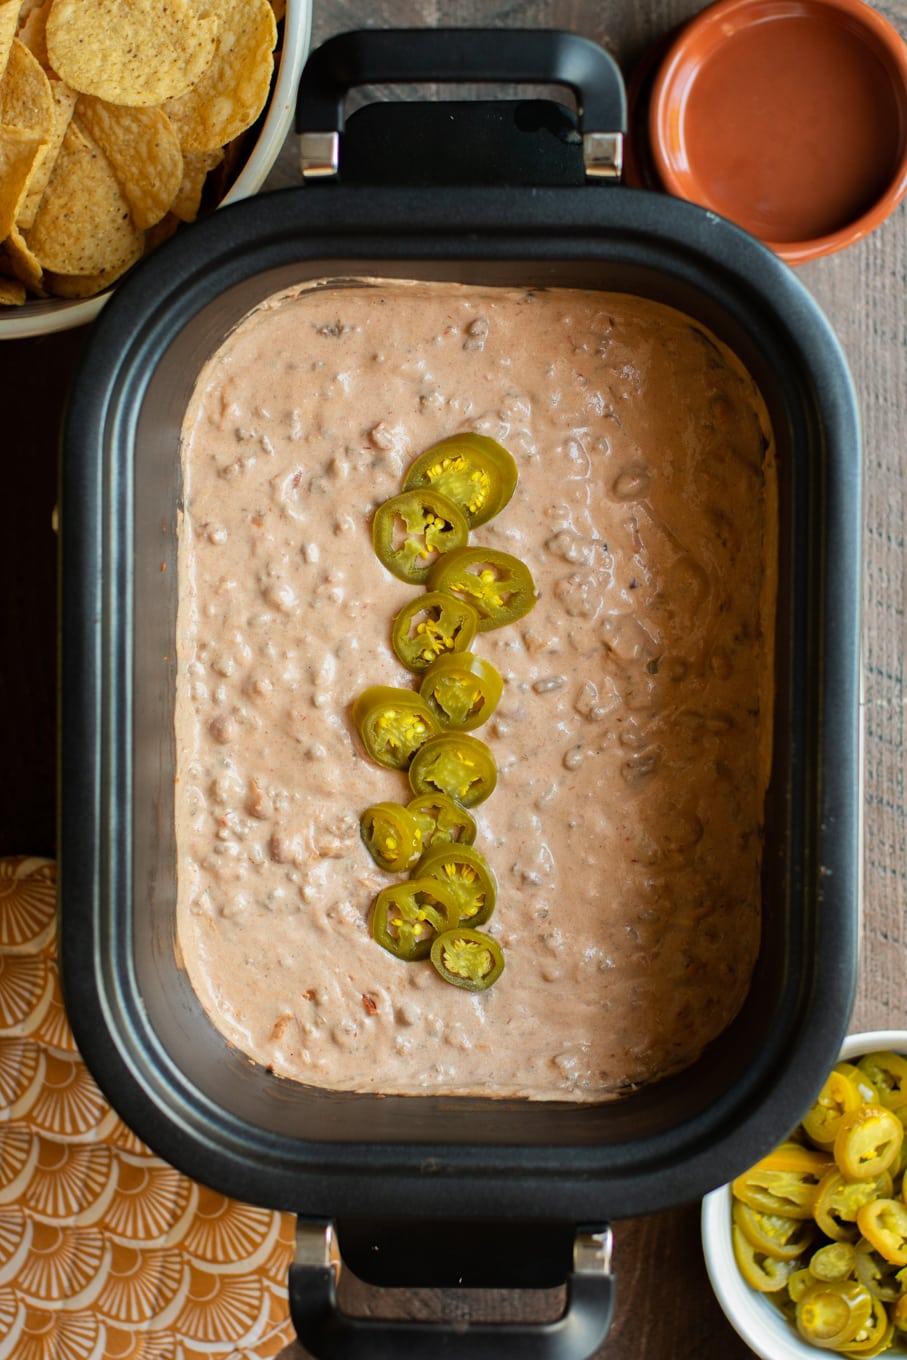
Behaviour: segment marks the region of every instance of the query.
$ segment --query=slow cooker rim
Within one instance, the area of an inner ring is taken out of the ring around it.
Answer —
[[[571,191],[457,190],[453,216],[449,194],[420,191],[420,238],[426,242],[434,202],[445,231],[434,238],[438,258],[450,259],[450,244],[457,241],[468,259],[487,258],[476,249],[509,249],[514,239],[540,259],[548,258],[553,230],[575,245],[589,236],[630,237],[641,250],[655,246],[704,260],[751,292],[760,277],[767,286],[755,289],[795,340],[822,401],[830,456],[844,462],[846,448],[859,448],[858,419],[852,385],[840,347],[822,313],[790,270],[744,232],[703,209],[640,190]],[[166,341],[168,318],[216,293],[224,277],[254,273],[253,261],[290,251],[302,230],[311,232],[319,198],[309,191],[289,190],[233,206],[166,245],[126,282],[95,325],[70,402],[64,441],[64,525],[69,504],[86,506],[98,468],[85,468],[85,439],[100,431],[109,439],[108,421],[138,369]],[[722,1138],[689,1153],[679,1165],[664,1147],[631,1173],[612,1162],[604,1179],[614,1213],[642,1212],[685,1200],[728,1177],[730,1136],[739,1149],[740,1129],[736,1126]],[[344,210],[332,223],[334,258],[354,233],[371,244],[384,233],[395,232],[395,245],[411,252],[412,213],[396,193],[342,189]],[[842,1032],[822,1030],[814,1014],[807,1028],[818,1069],[834,1061],[853,998],[855,941],[852,921],[851,936],[825,981]],[[563,1204],[559,1149],[482,1147],[485,1168],[500,1159],[511,1174],[519,1167],[519,1203],[536,1176],[545,1202]],[[84,1018],[96,1007],[87,939],[72,939],[64,909],[64,980],[74,1001],[73,1014],[91,1051],[93,1022]],[[269,1152],[267,1139],[251,1150],[241,1128],[228,1125],[218,1173],[232,1192],[249,1195],[251,1161]],[[311,1144],[313,1162],[325,1155],[342,1162],[348,1188],[377,1154],[389,1160],[386,1145]],[[91,892],[94,863],[69,855],[74,843],[65,818],[61,818],[61,859],[65,899]],[[305,1178],[298,1165],[261,1176],[282,1204],[295,1208]],[[839,657],[844,697],[834,724],[844,727],[848,752],[857,738],[847,727],[856,678],[852,646]],[[851,506],[832,506],[835,532],[847,548],[841,570],[853,563],[859,539]],[[433,1160],[463,1176],[469,1150],[464,1144]],[[426,1169],[386,1166],[388,1186],[424,1177]],[[155,1095],[139,1091],[142,1118],[162,1118]],[[777,1112],[769,1127],[751,1131],[750,1141],[773,1142],[781,1113]],[[176,1118],[167,1145],[185,1154],[185,1133]],[[789,1072],[783,1087],[787,1101],[802,1098],[802,1084]],[[78,571],[62,579],[64,602],[77,598]],[[574,1163],[562,1175],[588,1180],[595,1169]],[[497,1190],[503,1211],[514,1212],[510,1184]],[[65,693],[63,771],[73,755],[67,736]],[[484,1174],[473,1178],[486,1203],[488,1187]],[[91,555],[96,545],[79,544],[75,553]],[[854,807],[845,805],[841,817],[854,822]],[[841,875],[854,883],[852,862]],[[78,867],[67,887],[70,861]],[[652,1173],[665,1157],[664,1175]],[[71,801],[79,784],[67,783]]]

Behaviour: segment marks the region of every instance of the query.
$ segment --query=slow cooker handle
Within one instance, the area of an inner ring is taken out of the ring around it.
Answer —
[[[628,110],[622,76],[616,62],[604,49],[580,34],[554,29],[358,29],[334,36],[312,52],[305,64],[297,97],[296,130],[301,140],[301,159],[304,177],[336,176],[339,163],[339,135],[344,129],[344,100],[351,89],[365,84],[439,82],[561,85],[572,90],[576,100],[587,178],[620,179]]]
[[[436,1355],[445,1360],[585,1360],[597,1351],[607,1336],[614,1304],[610,1228],[578,1230],[574,1239],[572,1269],[566,1274],[566,1306],[556,1320],[541,1324],[437,1322],[380,1319],[352,1316],[339,1309],[335,1286],[341,1262],[332,1223],[298,1222],[296,1255],[289,1271],[289,1298],[291,1318],[300,1342],[316,1360],[425,1360],[426,1355]]]

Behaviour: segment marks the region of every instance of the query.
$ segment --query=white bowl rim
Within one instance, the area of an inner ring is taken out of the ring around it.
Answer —
[[[744,1282],[734,1260],[730,1227],[730,1186],[725,1184],[704,1197],[701,1212],[701,1236],[707,1273],[717,1300],[729,1323],[760,1360],[815,1360],[822,1352],[799,1338],[790,1325],[771,1303]],[[838,1058],[843,1061],[869,1052],[891,1050],[907,1053],[907,1030],[877,1030],[847,1035],[842,1044]]]
[[[312,21],[312,0],[287,0],[281,56],[275,83],[261,130],[248,160],[218,207],[222,207],[258,192],[274,164],[293,124],[299,80],[310,48]],[[21,339],[70,329],[92,322],[115,290],[110,289],[91,298],[75,300],[34,300],[19,308],[4,308],[0,320],[0,339]]]

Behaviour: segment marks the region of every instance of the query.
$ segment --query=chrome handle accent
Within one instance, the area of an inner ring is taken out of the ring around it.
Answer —
[[[336,1279],[339,1275],[342,1263],[332,1222],[303,1222],[297,1218],[293,1264],[300,1266],[319,1269],[332,1268]]]
[[[335,131],[325,132],[305,132],[300,135],[300,166],[303,179],[325,178],[338,175],[339,166],[339,132]]]
[[[596,1275],[607,1276],[611,1274],[611,1267],[613,1243],[613,1234],[609,1225],[596,1230],[578,1230],[574,1241],[573,1256],[573,1265],[575,1273],[583,1275]]]
[[[623,168],[623,134],[619,132],[589,132],[583,134],[583,156],[586,175],[588,179],[597,179],[620,180]]]

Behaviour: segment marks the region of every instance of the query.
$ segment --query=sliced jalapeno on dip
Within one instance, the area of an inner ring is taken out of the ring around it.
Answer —
[[[492,986],[504,970],[503,952],[497,941],[483,932],[471,928],[457,927],[437,935],[430,947],[431,962],[441,977],[453,985],[472,991],[483,991]]]
[[[376,554],[385,567],[401,580],[418,585],[424,584],[432,567],[440,557],[454,548],[465,545],[468,537],[469,527],[463,512],[441,492],[430,487],[408,490],[384,502],[375,512],[372,529],[373,543]]]
[[[423,848],[421,830],[417,821],[405,805],[392,802],[383,802],[369,806],[360,816],[360,831],[363,842],[374,860],[379,867],[390,873],[403,873],[410,869],[421,856]]]
[[[399,959],[409,962],[428,958],[434,939],[454,926],[457,915],[457,905],[452,891],[438,879],[418,877],[383,889],[376,897],[371,918],[371,933],[376,942]]]
[[[433,737],[418,748],[409,767],[410,784],[415,794],[445,794],[464,807],[473,807],[485,800],[492,793],[497,781],[497,770],[491,751],[482,741],[466,733],[448,733]]]
[[[423,672],[442,655],[467,649],[475,636],[478,626],[478,617],[471,605],[449,594],[439,591],[429,591],[407,603],[395,617],[392,627],[392,643],[395,653],[404,666],[417,673]]]
[[[511,554],[491,548],[470,546],[455,548],[436,561],[428,574],[428,584],[434,590],[440,590],[472,605],[478,616],[478,631],[483,632],[506,625],[528,613],[535,605],[537,597],[534,581],[526,564]]]
[[[417,871],[420,877],[435,877],[452,890],[458,904],[459,924],[473,927],[485,924],[492,915],[496,901],[497,885],[493,872],[482,854],[471,845],[450,845],[430,852],[423,857]]]
[[[439,734],[440,725],[432,712],[418,695],[406,689],[388,686],[374,686],[366,689],[353,701],[352,716],[368,754],[379,764],[389,768],[407,769],[414,754],[425,741]]]
[[[488,661],[470,652],[459,651],[440,656],[425,672],[420,683],[420,694],[443,726],[466,730],[471,730],[487,721],[497,705],[503,689],[503,680],[496,668]]]
[[[518,480],[517,466],[511,454],[494,439],[470,432],[449,436],[424,452],[410,466],[404,482],[404,489],[430,486],[442,492],[464,512],[470,528],[481,525],[498,513],[510,500]]]
[[[407,804],[407,809],[414,819],[421,833],[423,854],[446,844],[471,845],[475,840],[477,832],[476,822],[467,810],[442,793],[430,793],[417,796]]]

